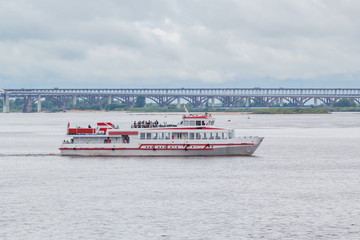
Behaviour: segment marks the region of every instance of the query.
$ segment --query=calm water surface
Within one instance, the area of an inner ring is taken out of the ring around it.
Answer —
[[[60,157],[57,149],[62,141],[69,120],[73,126],[93,124],[99,121],[112,121],[126,127],[135,120],[157,120],[177,123],[181,115],[105,113],[47,113],[19,114],[0,114],[0,239],[240,239],[359,239],[360,233],[360,113],[338,113],[326,115],[251,115],[249,120],[247,115],[216,115],[217,123],[222,126],[232,125],[240,135],[256,135],[266,137],[253,157],[113,158]]]

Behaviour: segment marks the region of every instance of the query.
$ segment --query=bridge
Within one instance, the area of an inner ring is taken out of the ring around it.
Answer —
[[[41,102],[45,99],[55,102],[59,108],[65,108],[70,101],[74,107],[77,103],[77,99],[93,104],[99,104],[117,102],[125,104],[129,107],[133,107],[137,98],[140,96],[152,101],[162,107],[166,107],[173,103],[177,103],[177,107],[180,108],[180,102],[190,103],[193,107],[199,107],[207,105],[214,106],[216,101],[227,107],[238,106],[241,102],[246,107],[256,104],[258,106],[270,106],[274,104],[281,106],[285,104],[292,106],[299,106],[324,104],[328,106],[337,101],[344,98],[353,100],[360,105],[360,88],[129,88],[119,89],[101,88],[97,89],[93,88],[75,89],[76,88],[28,89],[20,88],[22,89],[0,89],[0,94],[3,101],[3,112],[10,112],[10,99],[19,98],[24,100],[23,112],[31,112],[33,103],[37,103],[37,111],[41,112]]]

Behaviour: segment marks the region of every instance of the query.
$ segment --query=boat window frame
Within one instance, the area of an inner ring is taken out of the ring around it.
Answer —
[[[202,139],[207,140],[208,139],[207,136],[207,132],[203,132],[202,135]]]
[[[153,132],[152,135],[152,139],[157,140],[159,136],[159,133],[157,132]]]
[[[195,133],[194,132],[190,132],[189,134],[189,138],[190,140],[194,140],[195,138]]]
[[[209,140],[214,140],[215,138],[215,133],[213,132],[209,132]]]
[[[202,133],[198,132],[196,133],[195,134],[195,139],[197,140],[201,140],[201,134]]]
[[[165,135],[165,140],[166,140],[170,139],[171,133],[170,132],[166,132]]]
[[[151,134],[152,136],[151,132],[147,132],[146,135],[146,140],[151,140],[151,136],[152,138]]]
[[[215,135],[215,139],[220,140],[218,139],[222,139],[221,138],[220,132],[216,132]]]

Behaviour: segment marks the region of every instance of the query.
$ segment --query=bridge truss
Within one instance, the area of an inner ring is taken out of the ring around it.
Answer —
[[[207,105],[214,106],[215,102],[219,102],[226,107],[238,106],[242,104],[247,107],[252,105],[263,106],[270,106],[276,104],[283,107],[285,103],[290,106],[299,106],[324,104],[329,106],[340,99],[351,99],[360,104],[360,88],[153,88],[113,89],[93,89],[89,88],[79,89],[74,89],[70,88],[66,89],[55,88],[51,89],[1,89],[0,94],[3,101],[3,112],[10,112],[9,99],[14,98],[22,98],[24,102],[23,112],[30,112],[34,103],[37,103],[37,111],[41,111],[41,103],[43,99],[49,100],[55,102],[59,108],[65,108],[70,101],[75,106],[78,99],[86,101],[90,104],[99,104],[117,102],[125,104],[129,107],[133,107],[138,96],[142,96],[154,102],[163,108],[173,103],[177,103],[178,108],[180,108],[180,103],[185,102],[190,104],[194,107],[201,107]]]

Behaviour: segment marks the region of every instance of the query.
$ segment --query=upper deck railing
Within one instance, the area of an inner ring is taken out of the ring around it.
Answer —
[[[176,96],[174,97],[189,96],[210,96],[208,95],[217,96],[275,96],[333,96],[351,96],[360,95],[360,88],[116,88],[112,89],[108,88],[58,88],[46,89],[42,88],[32,89],[20,88],[22,89],[4,89],[4,93],[0,91],[0,94],[8,93],[12,96],[29,95],[40,95],[44,96],[49,95],[129,95],[136,96],[143,95]]]

